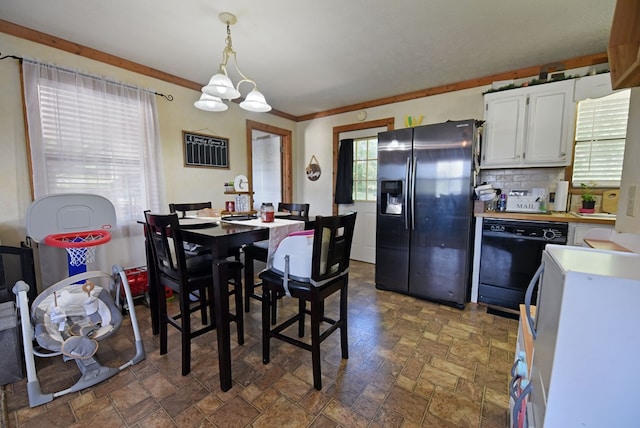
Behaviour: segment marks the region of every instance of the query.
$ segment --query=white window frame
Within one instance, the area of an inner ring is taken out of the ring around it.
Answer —
[[[373,136],[354,138],[353,147],[353,198],[354,202],[375,202],[377,199],[377,174],[371,178],[370,170],[374,165],[377,172],[377,144],[378,140],[377,135]],[[357,178],[358,164],[364,164],[367,172],[364,180]],[[358,144],[364,142],[367,146],[366,154],[364,158],[358,158]],[[366,190],[365,198],[363,199],[358,197],[358,183],[364,183]],[[369,147],[370,144],[376,144],[375,157],[369,157],[370,150]]]
[[[626,89],[601,98],[582,100],[578,102],[574,146],[572,177],[572,188],[579,188],[582,182],[593,188],[620,188],[620,183],[626,138],[630,90]]]

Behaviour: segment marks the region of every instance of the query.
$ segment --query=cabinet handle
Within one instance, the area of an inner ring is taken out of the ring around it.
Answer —
[[[562,152],[561,155],[563,158],[567,155],[566,154],[565,152]]]

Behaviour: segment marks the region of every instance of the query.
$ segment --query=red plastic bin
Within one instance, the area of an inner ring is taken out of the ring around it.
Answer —
[[[135,299],[135,297],[143,296],[148,290],[148,273],[146,267],[138,267],[134,268],[125,269],[125,274],[131,290],[132,295]],[[124,289],[120,291],[124,294]]]
[[[132,296],[133,298],[144,296],[149,287],[148,280],[148,273],[146,267],[138,267],[125,269],[125,274],[131,290]],[[165,286],[165,297],[169,299],[173,297],[173,291]],[[124,296],[124,291],[122,288],[121,292]]]

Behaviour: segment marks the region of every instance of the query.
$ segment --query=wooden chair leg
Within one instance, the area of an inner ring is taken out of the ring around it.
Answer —
[[[167,353],[168,331],[168,318],[166,298],[163,298],[156,290],[156,294],[158,295],[157,304],[158,304],[157,315],[158,325],[160,340],[160,355],[163,355]],[[165,288],[159,285],[158,284],[157,288]]]
[[[263,364],[269,363],[270,359],[270,330],[271,326],[270,321],[270,312],[271,296],[267,286],[263,281],[262,292],[262,342]]]
[[[208,303],[207,298],[206,287],[199,287],[198,294],[198,301],[200,306],[201,318],[202,325],[206,325],[208,321],[207,309]],[[190,302],[189,296],[187,296],[188,300],[186,301]]]
[[[306,312],[306,301],[302,299],[297,300],[299,304],[298,315],[298,337],[302,338],[303,336],[304,338],[305,325],[304,327]]]
[[[278,301],[282,294],[275,292],[272,293],[271,312],[271,325],[275,325],[277,321],[277,305]]]
[[[347,306],[347,302],[348,288],[345,284],[340,292],[340,318],[339,322],[341,323],[340,331],[341,339],[341,355],[343,359],[348,359],[348,339],[347,328],[348,324],[347,319],[348,313]]]
[[[209,310],[209,314],[211,325],[212,323],[212,328],[215,328],[216,321],[215,318],[215,311],[214,290],[213,291],[214,284],[212,283],[206,288],[208,294],[207,305]]]
[[[311,311],[311,348],[312,358],[313,380],[315,389],[320,390],[322,389],[320,357],[320,325],[322,322],[322,315],[320,302],[314,301],[312,298],[311,302]]]
[[[245,251],[244,276],[244,306],[245,312],[250,312],[250,299],[254,292],[255,284],[255,273],[254,268],[253,257],[249,256]]]
[[[191,333],[190,318],[191,318],[189,310],[190,305],[190,301],[188,293],[180,293],[180,305],[181,315],[180,319],[181,329],[182,355],[182,375],[185,376],[190,372],[190,351]]]
[[[235,300],[235,316],[238,339],[238,343],[243,346],[244,342],[244,336],[243,307],[242,285],[241,278],[241,269],[234,269],[233,275],[234,281],[234,289],[233,293]]]

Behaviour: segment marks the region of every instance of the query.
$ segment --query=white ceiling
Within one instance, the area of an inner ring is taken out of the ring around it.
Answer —
[[[523,68],[606,51],[615,0],[272,0],[110,0],[106,1],[48,0],[1,0],[0,18],[33,29],[154,68],[204,85],[220,65],[227,29],[217,16],[222,11],[237,15],[238,23],[230,28],[241,71],[255,81],[274,109],[298,116]],[[18,52],[3,52],[0,45],[1,54],[22,55]],[[244,95],[250,88],[241,86]]]

